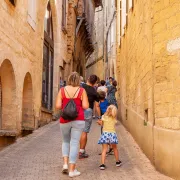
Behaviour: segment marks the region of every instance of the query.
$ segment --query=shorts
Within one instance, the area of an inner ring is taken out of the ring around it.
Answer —
[[[107,132],[103,132],[98,142],[98,144],[118,144],[118,140],[117,135],[116,133]]]
[[[83,131],[84,132],[89,133],[90,131],[90,130],[92,123],[93,116],[92,113],[93,115],[93,110],[90,108],[89,108],[84,111],[85,121],[85,127]]]

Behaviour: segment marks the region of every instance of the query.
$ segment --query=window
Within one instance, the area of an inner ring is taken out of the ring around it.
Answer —
[[[28,0],[28,19],[27,20],[28,22],[35,31],[36,25],[36,12],[37,14],[36,9],[36,0]]]
[[[42,106],[47,109],[50,110],[52,109],[53,101],[53,72],[54,54],[54,48],[53,35],[52,18],[52,14],[51,10],[50,3],[48,3],[45,16],[44,23],[44,37],[43,56],[43,65],[42,84]]]
[[[66,28],[66,17],[67,19],[66,14],[66,0],[62,0],[62,30],[65,30]]]

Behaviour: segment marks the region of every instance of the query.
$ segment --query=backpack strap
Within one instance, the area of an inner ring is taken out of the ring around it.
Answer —
[[[73,99],[80,88],[78,88],[72,98],[70,96],[67,90],[66,89],[65,87],[64,89],[63,87],[63,91],[65,89],[65,91],[66,91],[68,96],[69,96],[70,99]],[[64,91],[64,96],[65,96],[65,92]]]
[[[82,95],[84,89],[82,88],[81,87],[77,97],[78,98],[80,99]]]
[[[78,88],[73,97],[74,98],[76,94],[79,90],[81,88]]]

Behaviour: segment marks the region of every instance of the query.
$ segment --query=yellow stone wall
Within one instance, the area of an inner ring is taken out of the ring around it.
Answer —
[[[48,0],[37,0],[37,11],[36,26],[35,30],[31,27],[27,20],[28,10],[28,1],[17,1],[16,6],[11,5],[9,1],[7,0],[1,2],[0,7],[0,75],[3,81],[2,84],[2,89],[9,86],[9,91],[6,91],[6,97],[3,97],[5,102],[3,112],[3,118],[7,120],[1,122],[5,129],[16,129],[20,132],[22,124],[22,110],[23,94],[24,80],[27,73],[32,80],[32,100],[33,114],[36,126],[37,127],[38,122],[46,116],[47,116],[46,121],[50,120],[52,116],[43,115],[41,109],[42,74],[43,54],[44,26],[44,21],[45,13],[47,5]],[[66,41],[67,35],[61,31],[61,22],[62,6],[61,1],[50,0],[52,10],[53,22],[54,48],[54,85],[53,83],[54,91],[53,93],[54,97],[54,101],[58,91],[59,75],[59,66],[63,66],[63,59],[66,60],[67,45]],[[9,104],[12,105],[7,108]]]
[[[179,61],[180,43],[179,39],[180,35],[180,4],[179,0],[163,1],[155,1],[153,4],[153,15],[154,15],[152,20],[153,24],[153,49],[154,71],[154,92],[155,124],[155,132],[154,136],[155,142],[155,163],[158,169],[162,172],[164,172],[173,177],[180,180],[180,157],[178,152],[180,152],[180,98],[179,100],[180,92],[180,68]],[[165,164],[164,161],[169,161],[169,165]]]
[[[128,12],[128,22],[125,31],[125,35],[121,38],[120,47],[117,42],[117,73],[119,89],[118,93],[119,111],[119,117],[123,123],[131,133],[142,149],[158,170],[168,175],[177,179],[180,179],[180,157],[178,152],[180,151],[180,98],[180,67],[179,63],[180,41],[180,2],[176,0],[163,0],[159,1],[141,0],[139,1],[134,1],[134,7]],[[118,31],[120,26],[116,26]],[[120,13],[119,9],[116,13]]]

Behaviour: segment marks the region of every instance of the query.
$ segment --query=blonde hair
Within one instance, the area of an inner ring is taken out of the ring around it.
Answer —
[[[74,87],[80,86],[80,76],[77,72],[73,72],[69,75],[68,80],[68,85],[70,85]]]
[[[106,111],[105,115],[113,118],[114,119],[116,119],[117,113],[117,107],[115,105],[112,105],[108,106],[108,107]]]

